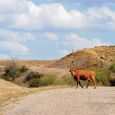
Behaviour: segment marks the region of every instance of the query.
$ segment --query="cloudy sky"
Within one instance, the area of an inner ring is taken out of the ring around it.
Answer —
[[[0,59],[7,59],[11,58],[20,59],[57,59],[71,52],[71,51],[75,51],[80,49],[98,46],[105,45],[115,45],[115,0],[0,0]]]

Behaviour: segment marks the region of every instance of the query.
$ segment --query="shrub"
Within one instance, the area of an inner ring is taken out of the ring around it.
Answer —
[[[110,80],[111,86],[115,86],[115,64],[112,64],[109,69],[110,71]]]
[[[2,78],[8,80],[15,81],[13,80],[20,76],[25,72],[29,70],[27,67],[23,66],[19,66],[13,61],[11,61],[9,65],[6,66],[4,70],[4,74]]]
[[[21,66],[19,69],[20,73],[24,73],[28,71],[30,71],[28,70],[30,69],[25,66]]]
[[[115,86],[115,73],[111,73],[110,76],[110,80],[111,86]]]
[[[115,72],[115,64],[112,64],[109,69],[111,72]]]
[[[110,82],[110,78],[109,80],[110,74],[110,73],[108,69],[102,68],[91,68],[92,71],[93,69],[96,73],[96,78],[98,79],[99,83],[99,84],[103,85],[107,86],[105,85],[109,86],[111,85]]]
[[[13,80],[17,77],[19,77],[21,73],[20,74],[19,69],[16,64],[12,64],[6,67],[5,68],[4,78],[7,80]]]
[[[48,76],[47,76],[39,78],[34,78],[29,81],[29,87],[37,87],[42,86],[55,85],[59,85],[61,83],[60,80],[59,81],[55,75],[50,75]]]
[[[43,77],[44,75],[39,73],[39,72],[30,71],[27,73],[26,80],[26,81],[33,80],[31,79]]]
[[[55,80],[56,80],[55,76],[47,76],[45,77],[40,79],[41,81],[40,87],[41,86],[46,86],[55,84]]]
[[[39,87],[41,82],[39,78],[34,78],[30,80],[29,83],[29,87]]]

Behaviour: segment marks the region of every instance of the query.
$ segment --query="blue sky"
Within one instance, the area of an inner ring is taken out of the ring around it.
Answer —
[[[8,59],[12,58],[19,59],[58,59],[64,56],[72,51],[74,51],[85,48],[89,48],[97,46],[102,46],[115,45],[115,0],[58,0],[0,0],[0,59]]]

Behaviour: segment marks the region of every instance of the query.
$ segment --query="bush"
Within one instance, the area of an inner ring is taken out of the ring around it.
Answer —
[[[23,66],[19,66],[13,61],[11,61],[9,65],[5,67],[4,72],[4,74],[2,78],[8,80],[15,81],[13,80],[20,76],[25,72],[29,70],[27,67]]]
[[[115,86],[115,64],[112,64],[109,69],[110,71],[110,78],[111,86]]]
[[[96,77],[99,82],[99,84],[107,86],[108,86],[112,85],[110,83],[110,78],[109,80],[110,74],[110,73],[108,69],[102,68],[92,68],[90,69],[96,72]]]
[[[8,65],[10,66],[5,67],[5,71],[4,78],[7,80],[13,80],[17,77],[19,77],[21,73],[20,74],[19,69],[16,64],[11,64],[13,65]]]
[[[115,86],[115,73],[111,73],[110,76],[110,80],[111,86]]]
[[[112,64],[109,69],[111,72],[115,72],[115,64]]]
[[[51,75],[52,76],[47,76],[43,78],[39,79],[41,80],[41,84],[40,85],[42,86],[55,85],[56,83],[57,78],[55,76]]]
[[[115,80],[110,80],[111,86],[115,86]]]
[[[57,78],[55,75],[50,75],[48,76],[47,76],[39,78],[34,78],[29,81],[29,87],[35,87],[44,86],[53,85],[57,85],[61,84],[61,81],[58,79]]]
[[[24,73],[28,71],[30,71],[28,70],[30,69],[25,66],[21,66],[19,69],[20,73]]]
[[[44,75],[39,73],[39,72],[30,71],[27,73],[26,80],[26,81],[33,80],[31,79],[43,77]]]
[[[39,87],[41,82],[39,78],[34,78],[30,80],[29,83],[29,87]]]

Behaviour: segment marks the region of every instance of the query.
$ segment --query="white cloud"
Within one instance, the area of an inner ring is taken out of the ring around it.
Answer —
[[[12,13],[10,14],[15,13],[19,13],[26,12],[28,9],[27,4],[26,6],[27,2],[28,1],[22,0],[0,0],[0,13]]]
[[[32,40],[35,40],[36,38],[32,33],[28,32],[22,33],[13,31],[0,29],[0,37],[3,41],[4,40],[16,42],[24,42]]]
[[[45,32],[44,35],[47,39],[54,41],[57,41],[59,39],[57,35],[53,33],[49,32]]]
[[[8,12],[8,14],[6,13],[5,15],[1,13],[0,16],[0,20],[2,25],[10,28],[14,28],[30,30],[48,30],[50,27],[50,30],[55,29],[67,29],[71,30],[76,29],[81,29],[96,28],[94,27],[100,28],[104,28],[115,29],[115,12],[111,10],[107,7],[106,6],[102,6],[97,8],[87,8],[89,9],[83,12],[80,11],[75,9],[74,10],[72,9],[67,10],[61,3],[54,3],[37,5],[32,2],[33,1],[21,0],[1,0],[0,3],[0,12]]]
[[[25,43],[27,43],[29,41],[36,40],[36,36],[29,32],[18,32],[4,29],[0,29],[0,49],[7,52],[11,52],[12,57],[14,55],[26,55],[28,52],[29,48],[25,46]],[[22,44],[23,42],[24,44]]]
[[[113,22],[111,23],[115,23],[115,12],[111,11],[108,7],[103,7],[105,6],[98,8],[90,8],[84,12],[81,12],[77,10],[66,10],[62,4],[58,3],[47,4],[43,4],[39,6],[36,5],[31,2],[28,2],[28,9],[29,9],[27,13],[24,13],[16,15],[14,19],[13,18],[14,25],[11,27],[15,27],[25,29],[46,29],[50,28],[61,29],[77,29],[92,28],[98,25],[98,27],[103,28],[101,27],[106,27],[107,29],[107,24]]]
[[[109,24],[110,25],[111,23],[115,23],[115,12],[112,12],[109,8],[102,6],[104,7],[97,8],[99,9],[93,8],[89,8],[87,12],[86,13],[86,17],[87,15],[88,19],[91,23],[93,28],[95,28],[97,26],[99,28],[106,28],[107,30]]]
[[[12,54],[23,55],[27,54],[28,50],[29,49],[25,46],[15,42],[5,41],[0,41],[0,48],[3,49],[8,50],[6,51],[11,51]]]
[[[52,4],[45,4],[38,6],[37,6],[31,2],[30,1],[28,6],[29,8],[29,12],[27,13],[20,14],[15,16],[14,21],[14,26],[16,26],[20,28],[31,29],[41,29],[50,27],[55,28],[65,28],[70,26],[71,25],[70,23],[72,20],[71,16],[68,13],[61,4],[56,4],[58,3]],[[20,19],[21,17],[21,21]]]
[[[67,13],[71,14],[70,15],[72,19],[72,22],[69,22],[71,26],[71,29],[79,29],[86,28],[91,26],[91,21],[90,23],[87,17],[84,13],[80,13],[82,12],[75,10],[73,10]]]
[[[89,48],[97,46],[105,46],[106,45],[107,46],[112,44],[110,43],[108,43],[104,42],[97,38],[95,38],[91,40],[88,39],[84,37],[82,37],[76,34],[72,33],[66,37],[64,43],[63,41],[63,45],[67,47],[72,49],[76,49]]]
[[[60,58],[65,56],[71,52],[66,49],[63,49],[59,51],[59,56]]]

